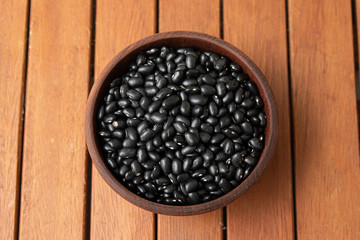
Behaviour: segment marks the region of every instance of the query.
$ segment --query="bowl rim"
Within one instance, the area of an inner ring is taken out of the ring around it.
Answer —
[[[110,187],[122,197],[128,201],[142,208],[156,213],[170,215],[193,215],[208,212],[223,207],[236,199],[253,185],[259,179],[270,159],[274,151],[277,142],[278,132],[278,115],[274,96],[268,83],[263,74],[251,59],[240,50],[231,44],[219,38],[202,33],[183,31],[176,31],[154,34],[131,44],[116,55],[107,65],[100,74],[92,87],[88,100],[86,108],[85,129],[86,144],[92,160],[100,174]],[[243,69],[256,84],[264,103],[264,109],[266,110],[267,124],[265,131],[265,144],[258,163],[244,181],[231,191],[215,199],[208,202],[192,205],[179,206],[169,205],[153,202],[138,195],[129,190],[119,181],[110,172],[102,158],[96,142],[94,130],[94,119],[96,118],[95,107],[98,100],[98,95],[103,84],[109,74],[117,65],[121,61],[130,53],[134,51],[138,52],[142,46],[157,43],[171,40],[184,39],[201,42],[205,45],[210,46],[214,46],[229,54],[225,56],[239,64]]]

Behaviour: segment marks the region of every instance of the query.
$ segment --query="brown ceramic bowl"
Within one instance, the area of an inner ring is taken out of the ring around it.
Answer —
[[[277,139],[278,131],[278,117],[274,97],[267,81],[257,66],[242,52],[232,45],[220,39],[204,34],[189,32],[170,32],[164,33],[156,34],[141,40],[129,46],[114,57],[102,72],[93,86],[88,100],[86,112],[86,140],[88,149],[92,160],[105,181],[121,196],[130,202],[140,207],[153,212],[170,215],[190,215],[203,213],[220,208],[226,205],[237,198],[243,193],[250,188],[263,172],[274,151]],[[103,97],[111,82],[115,77],[125,73],[127,71],[129,62],[134,61],[139,52],[150,48],[164,45],[175,48],[187,46],[197,48],[203,50],[208,50],[227,57],[232,61],[240,65],[243,69],[256,84],[264,103],[264,108],[267,118],[267,125],[265,131],[265,143],[264,148],[258,163],[248,177],[237,187],[230,192],[214,200],[204,203],[194,205],[182,206],[175,206],[156,203],[148,200],[130,191],[124,186],[111,174],[104,161],[100,152],[99,141],[96,132],[96,113],[102,101]]]

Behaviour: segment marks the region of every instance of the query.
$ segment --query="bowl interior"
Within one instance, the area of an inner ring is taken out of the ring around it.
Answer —
[[[99,172],[105,180],[116,192],[129,201],[138,206],[157,213],[173,215],[186,215],[197,214],[207,212],[218,208],[224,206],[239,196],[244,192],[256,181],[263,171],[275,148],[277,136],[277,112],[273,95],[269,86],[264,76],[255,64],[242,52],[230,44],[220,39],[203,34],[188,32],[170,32],[151,36],[131,45],[115,56],[99,76],[92,89],[88,101],[86,116],[86,139],[90,155]],[[100,142],[96,135],[97,127],[96,113],[102,103],[103,97],[113,79],[127,73],[129,63],[135,60],[139,52],[152,47],[159,47],[161,46],[168,46],[174,48],[185,47],[193,47],[198,49],[211,51],[225,56],[242,67],[244,71],[257,86],[264,103],[264,110],[267,117],[267,125],[265,131],[265,141],[264,148],[258,163],[248,177],[238,186],[230,192],[218,198],[208,202],[194,205],[182,206],[174,206],[156,203],[148,200],[137,195],[129,190],[116,179],[107,168],[101,157]]]

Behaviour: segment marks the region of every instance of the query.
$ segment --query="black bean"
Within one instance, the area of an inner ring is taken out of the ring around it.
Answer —
[[[208,149],[204,152],[206,153],[203,153],[203,157],[205,161],[209,161],[213,159],[213,152]]]
[[[165,157],[161,159],[160,162],[160,166],[162,170],[165,174],[167,174],[171,173],[171,160],[167,157]]]
[[[198,184],[196,180],[193,178],[189,180],[185,183],[185,188],[186,192],[191,193],[189,192],[194,192],[197,188]]]
[[[113,169],[117,167],[115,160],[112,158],[107,158],[107,161],[106,159],[108,166],[112,169]]]
[[[125,176],[125,175],[130,169],[128,166],[124,165],[123,165],[119,168],[119,172],[120,176]]]
[[[117,139],[112,139],[108,141],[107,144],[112,148],[120,148],[121,146],[121,141]]]
[[[126,94],[130,99],[136,100],[140,100],[142,96],[142,94],[136,90],[135,89],[131,89],[127,91]]]
[[[172,172],[177,175],[179,175],[181,173],[182,169],[182,165],[180,160],[176,158],[172,160]]]
[[[247,109],[249,109],[253,107],[254,107],[255,103],[254,100],[250,99],[251,98],[247,98],[243,100],[240,105],[241,106]]]
[[[233,187],[232,186],[228,181],[227,179],[223,178],[222,178],[219,183],[220,189],[225,193],[227,193],[231,191]]]
[[[132,77],[134,78],[130,78],[128,81],[129,86],[134,87],[138,87],[144,84],[144,82],[142,78],[140,77]]]
[[[227,62],[227,59],[223,57],[220,58],[220,59],[215,62],[214,66],[215,70],[220,71],[222,71],[224,68]]]
[[[137,141],[138,139],[138,135],[136,131],[133,127],[128,127],[127,129],[126,127],[125,133],[126,131],[126,135],[130,140],[134,141]]]
[[[97,120],[102,120],[104,118],[105,112],[105,107],[103,106],[101,106],[98,112],[97,118],[99,119]]]
[[[258,117],[260,121],[259,125],[262,127],[265,127],[267,123],[266,117],[264,113],[262,112],[261,111],[258,115]]]
[[[218,165],[219,172],[221,175],[225,175],[227,172],[227,168],[224,162],[219,162]]]
[[[166,109],[170,109],[174,106],[180,103],[181,100],[179,96],[175,95],[171,95],[173,96],[170,96],[166,98],[162,101],[162,106]]]
[[[208,143],[210,141],[211,137],[211,135],[205,132],[200,132],[199,135],[200,140],[205,143]]]
[[[149,105],[149,106],[147,110],[148,110],[149,113],[153,113],[159,109],[162,104],[162,101],[161,100],[157,100],[153,102]]]
[[[184,182],[188,180],[188,178],[189,180],[191,176],[187,173],[183,173],[177,176],[177,178],[178,182]]]
[[[186,56],[186,64],[187,68],[191,69],[194,68],[195,68],[197,59],[194,55],[189,54],[189,55]]]
[[[143,141],[147,141],[151,139],[155,134],[155,132],[151,129],[148,128],[147,130],[146,128],[145,132],[144,130],[140,136],[140,140]]]
[[[225,137],[225,135],[221,133],[219,133],[215,134],[211,139],[210,142],[213,144],[219,144]]]
[[[262,150],[264,147],[264,145],[262,141],[261,141],[257,138],[251,138],[249,141],[249,146],[255,149],[256,150]]]
[[[147,64],[149,65],[145,65],[139,66],[138,71],[138,72],[142,74],[147,75],[153,71],[155,67],[155,64]]]
[[[166,116],[158,112],[156,112],[151,115],[151,120],[152,120],[156,123],[162,124],[160,123],[162,123],[166,120]]]
[[[240,110],[236,110],[234,113],[234,116],[233,114],[236,123],[242,123],[244,120],[244,115]]]
[[[128,171],[125,175],[126,176],[124,176],[127,181],[132,181],[130,180],[134,179],[135,175],[132,171]]]
[[[210,191],[214,191],[218,189],[218,187],[216,186],[217,185],[211,182],[208,183],[205,183],[204,186],[205,189],[210,192]]]
[[[192,193],[188,193],[189,202],[193,204],[195,204],[199,202],[200,200],[200,198],[196,192],[190,192]]]
[[[240,125],[240,126],[242,130],[243,130],[245,134],[250,135],[254,133],[254,130],[251,124],[247,121],[246,121],[244,122]]]
[[[187,131],[187,127],[186,127],[185,123],[177,121],[173,123],[173,125],[176,131],[180,133],[185,133]]]
[[[190,132],[186,132],[185,134],[185,138],[187,142],[190,146],[193,146],[198,144],[198,139],[195,134],[194,134]]]
[[[191,95],[190,97],[189,95],[189,100],[192,105],[201,105],[201,106],[206,104],[207,100],[205,96],[201,95]]]
[[[130,164],[132,170],[136,176],[139,176],[140,175],[142,171],[142,167],[141,166],[137,160],[134,160],[131,164],[131,166]]]
[[[216,93],[216,89],[212,86],[208,85],[201,85],[200,88],[201,93],[205,95],[210,95],[210,96],[215,94]]]
[[[204,82],[206,84],[214,86],[216,84],[216,80],[212,77],[209,75],[208,74],[204,75],[201,79],[203,83]]]
[[[244,160],[244,156],[242,152],[238,152],[234,154],[233,154],[231,158],[231,162],[235,167],[239,167],[243,161]]]

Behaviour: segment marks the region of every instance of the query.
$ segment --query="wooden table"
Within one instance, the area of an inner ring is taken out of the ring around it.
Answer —
[[[0,239],[230,239],[360,239],[360,173],[359,140],[356,89],[359,66],[360,0],[302,0],[256,0],[158,0],[2,0],[0,4],[0,109],[2,114],[0,118]],[[89,160],[84,139],[84,114],[89,89],[103,67],[114,55],[132,42],[152,34],[172,30],[189,30],[203,32],[222,38],[238,47],[253,59],[263,71],[271,85],[276,98],[279,112],[279,139],[276,153],[261,179],[245,194],[225,208],[202,215],[187,217],[173,217],[153,214],[128,203],[107,186]]]

